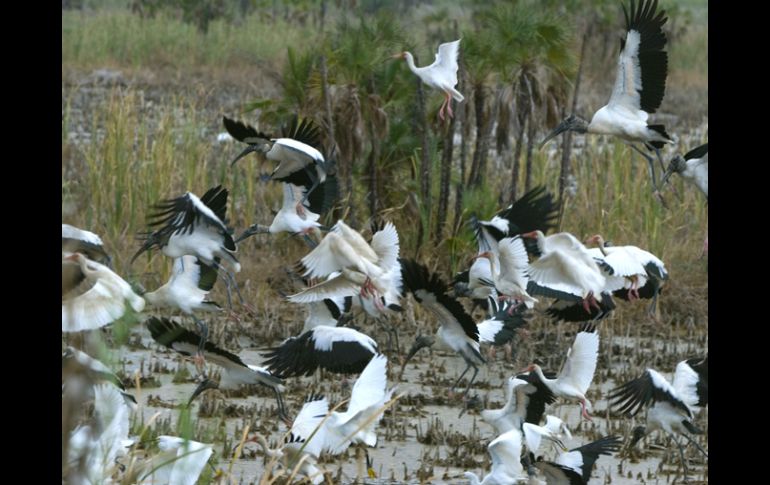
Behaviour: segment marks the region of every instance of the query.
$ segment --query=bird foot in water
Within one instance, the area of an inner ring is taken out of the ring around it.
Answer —
[[[236,312],[234,310],[230,309],[231,310],[227,310],[227,320],[230,321],[240,324],[242,321],[240,315]]]

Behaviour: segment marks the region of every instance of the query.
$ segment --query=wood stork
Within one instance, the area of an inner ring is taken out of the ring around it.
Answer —
[[[677,173],[700,189],[703,194],[708,198],[708,142],[692,150],[685,154],[684,158],[678,155],[671,161],[663,177],[663,185],[667,182],[672,173]],[[708,238],[706,233],[703,251],[705,255],[708,251]]]
[[[141,312],[145,305],[145,300],[134,292],[129,284],[105,265],[90,260],[81,253],[74,253],[62,259],[62,332],[76,332],[96,329],[111,323],[124,315],[128,305],[136,312]]]
[[[568,484],[585,485],[589,482],[594,465],[600,455],[609,455],[620,449],[621,441],[619,437],[613,436],[608,436],[569,451],[559,454],[554,462],[544,461],[540,459],[533,464],[546,476],[548,484]]]
[[[479,371],[479,365],[487,363],[479,351],[479,331],[477,325],[459,302],[447,294],[447,285],[437,273],[430,273],[426,266],[412,260],[402,260],[404,287],[411,292],[417,301],[425,308],[436,316],[440,324],[437,334],[439,341],[447,348],[452,350],[460,355],[466,363],[466,367],[450,390],[452,392],[469,369],[473,368],[474,372],[463,395],[467,395]],[[402,366],[402,372],[409,360],[422,348],[432,346],[435,342],[435,337],[422,335],[417,337]]]
[[[545,237],[541,230],[523,234],[522,237],[534,239],[536,243],[533,247],[534,254],[540,257],[529,265],[530,280],[527,287],[528,294],[539,295],[565,301],[551,307],[552,315],[564,319],[570,319],[570,313],[577,311],[579,315],[579,321],[601,318],[613,307],[607,292],[607,281],[590,252],[580,241],[571,234],[564,232]],[[580,305],[585,312],[580,312]]]
[[[228,191],[220,185],[210,189],[199,199],[195,194],[188,192],[177,198],[163,201],[154,207],[159,211],[152,215],[149,223],[150,227],[159,227],[154,231],[143,234],[144,243],[131,260],[131,264],[144,252],[157,246],[167,257],[178,258],[187,255],[195,256],[205,264],[222,271],[225,277],[229,305],[232,309],[230,290],[233,284],[243,305],[244,303],[240,291],[232,273],[219,260],[225,262],[236,272],[240,272],[241,266],[235,255],[236,247],[229,230],[225,225]]]
[[[111,258],[106,252],[101,238],[97,235],[89,231],[83,230],[67,224],[62,224],[62,256],[65,257],[77,252],[82,254],[91,260],[107,266],[111,268]]]
[[[206,377],[195,390],[189,400],[188,405],[200,394],[206,390],[215,388],[226,389],[232,389],[242,385],[249,385],[260,384],[272,389],[276,396],[278,414],[283,419],[287,419],[285,408],[281,394],[284,389],[281,379],[263,367],[246,364],[238,356],[207,341],[203,349],[203,354],[207,360],[221,367],[223,371],[220,383]],[[166,318],[150,317],[146,323],[152,337],[157,343],[170,349],[184,356],[190,357],[199,352],[199,344],[201,336]]]
[[[308,314],[305,320],[301,334],[303,334],[319,326],[336,327],[344,315],[351,311],[352,305],[352,297],[346,297],[344,298],[328,298],[321,301],[305,304],[308,310]]]
[[[141,477],[140,483],[178,485],[195,485],[213,452],[212,444],[206,444],[174,436],[162,435],[157,437],[160,452],[143,464],[142,470],[150,470]]]
[[[647,124],[648,117],[659,108],[664,95],[667,72],[668,55],[665,50],[666,38],[663,27],[667,19],[664,11],[657,12],[658,0],[640,0],[636,9],[635,2],[631,0],[629,11],[623,6],[627,32],[625,39],[621,39],[621,48],[616,79],[608,104],[595,113],[590,123],[573,114],[560,123],[541,143],[541,148],[552,138],[565,131],[616,136],[640,153],[647,161],[654,191],[658,192],[653,159],[634,144],[640,142],[649,150],[654,150],[661,165],[661,170],[665,170],[659,150],[667,143],[674,143],[662,124]]]
[[[520,458],[522,450],[522,432],[515,428],[502,434],[492,441],[487,447],[492,459],[492,465],[490,473],[481,480],[475,473],[465,471],[464,476],[469,479],[470,485],[497,485],[518,483],[528,479],[527,475],[524,471]]]
[[[663,176],[662,183],[665,184],[673,173],[677,173],[689,182],[695,185],[708,198],[708,143],[691,150],[684,155],[684,158],[678,155],[671,161],[668,168]]]
[[[510,377],[506,382],[506,402],[502,409],[486,409],[481,412],[481,419],[489,424],[500,434],[515,429],[526,432],[523,427],[524,423],[537,425],[543,416],[546,405],[555,402],[556,397],[549,388],[528,381],[526,375],[517,377]],[[540,433],[549,437],[556,436],[557,431],[550,428]]]
[[[306,477],[315,485],[321,484],[325,480],[323,470],[318,467],[318,461],[324,446],[325,434],[321,428],[324,424],[324,420],[330,411],[327,399],[320,395],[311,395],[306,398],[305,402],[293,422],[289,431],[289,435],[285,437],[283,447],[276,449],[271,449],[263,436],[258,434],[252,439],[260,444],[267,456],[279,458],[287,458],[287,470],[293,470],[300,461],[304,458],[298,472]]]
[[[443,122],[445,118],[443,110],[447,110],[449,117],[453,117],[453,112],[451,106],[452,99],[462,103],[464,96],[455,89],[458,81],[457,79],[459,46],[461,39],[455,40],[457,41],[440,44],[434,61],[431,65],[423,67],[415,67],[413,54],[406,51],[393,55],[392,58],[405,59],[410,70],[420,78],[424,83],[430,87],[444,92],[445,98],[439,110],[439,116]]]
[[[630,446],[634,446],[645,435],[657,430],[661,430],[668,434],[678,446],[685,475],[687,475],[687,468],[682,445],[677,438],[677,434],[681,434],[708,458],[708,455],[688,433],[697,434],[704,433],[692,423],[698,407],[708,405],[708,356],[702,359],[694,358],[678,362],[671,385],[659,372],[649,368],[639,377],[630,381],[611,391],[609,398],[612,406],[629,416],[635,416],[643,407],[648,407],[646,424],[635,427]]]
[[[223,117],[223,122],[226,129],[235,139],[248,144],[247,148],[232,161],[231,165],[251,152],[257,151],[265,154],[266,158],[279,163],[272,173],[271,178],[277,181],[289,183],[296,186],[309,187],[296,206],[296,211],[300,216],[304,216],[304,209],[303,205],[313,191],[326,180],[328,167],[323,155],[316,147],[321,147],[321,131],[311,120],[305,119],[301,121],[295,115],[290,123],[282,128],[282,136],[278,138],[267,135],[258,131],[249,125]]]
[[[133,410],[137,404],[136,398],[127,392],[122,380],[108,367],[102,362],[75,348],[68,346],[62,355],[62,370],[68,374],[68,376],[63,385],[63,392],[66,392],[67,382],[72,373],[85,374],[90,382],[95,383],[109,383],[118,388],[126,404]]]
[[[524,372],[533,371],[540,381],[552,391],[554,395],[573,401],[578,401],[581,405],[582,416],[589,420],[592,420],[587,411],[591,409],[591,404],[585,396],[593,378],[597,362],[599,346],[599,337],[594,326],[589,324],[575,336],[575,340],[556,379],[546,378],[540,365],[534,364],[527,367]]]
[[[309,238],[309,234],[317,232],[322,226],[318,221],[321,215],[331,207],[336,197],[336,177],[328,177],[324,183],[320,184],[313,194],[321,197],[310,197],[305,206],[304,214],[300,215],[297,210],[297,206],[306,192],[305,188],[287,183],[283,183],[283,199],[282,206],[275,216],[270,226],[266,226],[259,224],[254,224],[245,230],[235,241],[235,244],[253,235],[263,233],[277,234],[283,232],[289,232],[290,234],[303,237],[312,248],[317,244]],[[329,195],[332,182],[335,188],[334,195]]]
[[[492,316],[477,324],[480,343],[486,343],[496,347],[507,344],[512,341],[516,334],[527,322],[524,312],[520,309],[514,309],[513,305],[504,302],[500,305],[490,297],[489,305],[492,310]]]
[[[341,373],[348,374],[362,372],[370,361],[378,352],[378,346],[372,338],[354,329],[341,327],[317,326],[297,337],[291,337],[287,339],[278,347],[272,349],[267,353],[262,355],[268,359],[263,363],[272,374],[281,378],[312,375],[319,367],[333,373]]]
[[[119,390],[113,385],[104,383],[94,387],[94,416],[90,424],[80,426],[71,433],[69,440],[67,458],[68,467],[67,474],[67,483],[108,483],[118,466],[116,459],[123,454],[124,448],[128,441],[129,425],[129,407],[125,404],[124,399]]]
[[[309,254],[302,258],[301,263],[306,270],[302,276],[311,278],[326,277],[339,270],[339,275],[288,297],[288,300],[297,303],[304,303],[321,300],[325,298],[352,296],[359,294],[365,298],[372,298],[373,304],[382,309],[392,303],[399,303],[399,290],[395,287],[399,280],[399,237],[394,225],[389,222],[379,231],[374,234],[370,246],[359,232],[351,228],[340,220],[316,247]]]
[[[599,234],[589,239],[589,241],[599,246],[600,251],[606,254],[614,254],[604,258],[604,262],[608,263],[616,274],[636,272],[636,283],[631,289],[626,285],[622,288],[613,290],[614,295],[625,300],[631,300],[635,298],[653,299],[648,312],[653,315],[657,303],[657,299],[665,282],[668,278],[668,273],[662,260],[647,251],[632,245],[620,246],[613,246],[606,242]],[[622,257],[624,261],[620,264],[616,258]],[[640,265],[643,272],[638,271]]]

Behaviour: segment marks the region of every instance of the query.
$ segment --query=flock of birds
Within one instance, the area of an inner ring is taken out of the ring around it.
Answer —
[[[479,249],[469,269],[456,275],[451,282],[418,261],[400,257],[398,229],[390,222],[375,223],[369,239],[340,219],[331,229],[318,222],[334,203],[338,184],[323,153],[320,131],[310,120],[292,120],[277,138],[225,117],[224,125],[230,135],[248,146],[232,163],[255,151],[277,164],[270,178],[283,184],[283,205],[269,226],[254,224],[236,238],[227,223],[227,188],[213,187],[200,198],[191,192],[157,203],[132,264],[144,252],[156,249],[174,260],[170,280],[153,292],[137,291],[116,273],[100,236],[62,223],[62,332],[96,331],[132,311],[177,311],[193,319],[195,331],[166,316],[154,315],[144,319],[152,338],[159,344],[194,360],[201,379],[189,402],[208,389],[260,384],[274,391],[278,415],[287,425],[284,445],[272,450],[263,436],[253,437],[271,457],[284,457],[315,485],[326,480],[319,458],[322,453],[340,454],[350,446],[365,448],[377,445],[377,425],[390,404],[400,397],[388,383],[388,361],[373,338],[345,324],[357,307],[387,328],[390,351],[394,337],[399,352],[397,332],[386,317],[401,312],[408,294],[440,322],[437,335],[419,335],[401,363],[400,378],[413,355],[436,342],[459,355],[467,365],[450,390],[451,396],[470,369],[473,373],[462,395],[465,412],[471,400],[467,397],[480,368],[488,362],[480,346],[509,347],[541,299],[551,301],[545,312],[557,321],[583,322],[558,374],[532,364],[505,382],[505,407],[481,411],[481,417],[499,433],[488,446],[492,467],[483,479],[470,472],[465,474],[471,484],[549,483],[554,484],[588,483],[596,460],[621,448],[621,438],[611,435],[567,451],[561,440],[572,437],[563,420],[544,413],[559,398],[581,405],[581,416],[590,421],[591,403],[586,396],[595,372],[599,350],[598,324],[616,308],[615,297],[629,302],[650,298],[652,313],[668,274],[663,262],[650,252],[632,245],[613,246],[597,234],[583,242],[568,232],[545,235],[555,226],[558,210],[551,194],[539,186],[488,220],[471,220]],[[250,364],[210,341],[202,314],[227,311],[208,297],[218,277],[223,279],[231,312],[233,289],[244,306],[236,276],[241,270],[237,244],[254,234],[283,232],[302,236],[311,249],[291,271],[302,287],[284,299],[308,309],[302,332],[268,351],[261,365]],[[590,124],[571,115],[544,140],[567,130],[614,135],[657,151],[671,140],[661,125],[646,125],[646,119],[662,102],[667,66],[663,12],[657,12],[657,1],[643,0],[626,13],[627,36],[622,45],[616,82],[609,104],[596,112]],[[128,419],[137,402],[107,365],[70,346],[63,354],[63,396],[92,395],[96,407],[92,420],[71,432],[68,445],[69,483],[105,483],[118,471],[121,458],[136,441],[129,437]],[[669,434],[678,445],[685,475],[687,471],[680,435],[708,455],[689,435],[702,433],[692,422],[699,408],[708,404],[708,356],[678,363],[671,384],[653,368],[609,393],[611,405],[631,417],[646,408],[646,425],[635,428],[632,444],[656,429]],[[161,454],[131,467],[140,483],[195,483],[212,452],[212,446],[170,436],[159,437]],[[282,398],[283,380],[312,375],[320,368],[330,373],[358,374],[344,413],[322,396],[310,395],[293,419]],[[451,101],[464,99],[456,90],[459,41],[440,45],[434,64],[418,69],[409,53],[398,54],[428,85],[444,91],[446,98],[438,115],[452,115]],[[690,179],[707,195],[707,148],[706,144],[671,162],[662,179],[664,184],[674,171]],[[550,460],[536,455],[546,440],[559,452]],[[486,316],[478,322],[462,300],[482,309]],[[221,367],[221,380],[209,378],[207,363]],[[656,189],[654,160],[645,154]]]

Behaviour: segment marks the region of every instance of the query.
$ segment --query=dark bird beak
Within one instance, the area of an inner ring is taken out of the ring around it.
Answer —
[[[254,224],[247,229],[234,241],[236,244],[243,240],[256,234],[267,233],[269,232],[269,229],[265,226],[258,224]]]
[[[400,381],[407,364],[414,356],[419,350],[430,345],[421,335],[415,341],[403,362],[402,367],[399,374],[399,381]]]
[[[233,165],[239,160],[247,155],[252,152],[258,151],[259,149],[259,145],[255,144],[253,145],[249,145],[231,162],[231,166]]]
[[[569,125],[566,120],[560,123],[552,132],[548,134],[544,140],[540,144],[539,149],[542,149],[548,141],[569,129]]]
[[[187,404],[189,408],[189,406],[194,400],[197,396],[205,391],[210,389],[214,389],[218,388],[218,383],[210,379],[206,378],[203,382],[200,383],[191,396]]]
[[[141,248],[134,255],[131,259],[129,264],[132,265],[137,258],[143,253],[151,249],[155,245],[157,241],[155,237],[151,235],[145,241]]]
[[[661,180],[661,185],[665,185],[666,184],[673,173],[675,168],[675,163],[673,160],[669,165]]]

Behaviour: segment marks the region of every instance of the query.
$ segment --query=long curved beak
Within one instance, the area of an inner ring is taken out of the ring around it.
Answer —
[[[198,386],[194,391],[190,398],[188,402],[188,407],[192,403],[197,396],[207,390],[212,389],[218,388],[218,384],[214,381],[208,378],[201,382]]]
[[[542,149],[548,141],[562,133],[568,130],[569,126],[566,122],[562,121],[551,133],[549,133],[546,137],[540,144],[539,149]]]
[[[144,243],[140,249],[134,254],[130,261],[129,265],[132,265],[137,258],[143,253],[149,250],[155,243],[155,239],[151,237],[149,237]]]
[[[419,342],[415,342],[410,349],[406,357],[403,362],[402,367],[399,374],[399,381],[400,381],[405,369],[407,364],[421,348],[423,348],[425,345]]]
[[[268,233],[269,229],[265,226],[258,224],[254,224],[247,229],[234,241],[236,244],[245,239],[255,234]]]
[[[231,162],[231,166],[233,165],[239,160],[247,155],[252,152],[258,151],[259,149],[259,145],[255,144],[253,145],[249,145]]]
[[[672,162],[668,167],[661,180],[661,185],[665,185],[668,181],[674,171],[674,163]]]

